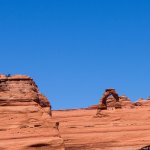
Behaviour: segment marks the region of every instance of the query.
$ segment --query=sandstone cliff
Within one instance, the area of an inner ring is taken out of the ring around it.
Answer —
[[[10,76],[0,75],[0,142],[0,150],[39,150],[63,150],[64,148],[63,140],[60,136],[58,131],[56,122],[52,119],[50,115],[51,115],[50,104],[46,97],[45,97],[40,93],[36,84],[30,77],[26,76],[18,75]]]

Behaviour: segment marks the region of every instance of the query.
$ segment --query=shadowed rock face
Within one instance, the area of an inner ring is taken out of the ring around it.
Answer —
[[[48,97],[43,96],[45,95],[40,94],[38,95],[39,97],[39,103],[41,107],[51,107],[50,103],[47,98]]]
[[[43,108],[45,111],[46,112],[51,116],[52,116],[52,112],[51,105],[47,98],[47,96],[46,98],[43,94],[39,93],[41,94],[38,94],[39,100],[39,102],[38,102],[41,107],[43,107]]]
[[[19,75],[11,76],[0,75],[0,142],[0,149],[11,150],[40,150],[44,149],[45,150],[51,149],[52,150],[63,150],[64,148],[63,140],[60,136],[57,128],[56,127],[56,123],[49,114],[51,115],[50,104],[46,97],[42,95],[39,91],[37,86],[31,78],[27,76],[23,76]]]
[[[114,104],[115,108],[121,108],[121,105],[119,105],[119,97],[116,91],[114,90],[116,89],[106,89],[103,95],[100,100],[98,110],[103,110],[107,109],[107,101],[108,97],[112,95],[115,100],[114,102],[115,104],[115,106]]]

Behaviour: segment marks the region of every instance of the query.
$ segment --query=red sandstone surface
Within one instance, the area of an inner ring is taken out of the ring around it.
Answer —
[[[60,122],[60,129],[59,129],[61,136],[64,140],[66,150],[137,150],[143,147],[150,145],[150,107],[144,106],[141,107],[129,108],[102,110],[102,117],[95,117],[96,110],[83,110],[85,109],[76,110],[53,111],[53,117]]]
[[[61,138],[55,122],[51,117],[50,103],[48,101],[39,91],[38,88],[34,82],[30,77],[17,75],[9,77],[2,75],[0,77],[0,150],[57,150],[64,150],[64,143],[62,138]]]
[[[150,97],[146,100],[140,99],[137,102],[133,103],[131,101],[128,97],[124,96],[120,96],[119,100],[121,105],[121,109],[114,109],[115,99],[112,97],[108,97],[107,102],[108,110],[102,110],[100,115],[96,117],[97,109],[97,104],[84,109],[60,110],[51,111],[51,105],[47,98],[41,93],[32,78],[22,75],[18,75],[10,76],[0,75],[0,150],[72,150],[137,150],[150,145]]]

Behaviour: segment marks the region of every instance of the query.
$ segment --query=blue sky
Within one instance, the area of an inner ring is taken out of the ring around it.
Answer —
[[[142,0],[91,0],[54,0],[56,1],[48,0],[40,1],[42,0],[0,0],[0,51],[1,55],[0,62],[0,73],[9,74],[25,74],[33,77],[40,89],[40,91],[48,97],[54,109],[77,108],[86,107],[93,104],[97,104],[105,88],[113,87],[118,91],[119,95],[125,94],[134,101],[141,97],[146,99],[150,94],[149,86],[150,84],[150,25],[150,1],[148,0],[140,1]]]

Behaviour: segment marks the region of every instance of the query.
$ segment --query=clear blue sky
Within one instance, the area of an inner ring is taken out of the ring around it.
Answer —
[[[119,95],[125,94],[134,101],[141,97],[146,99],[150,94],[150,8],[150,0],[62,0],[0,0],[0,52],[1,56],[0,61],[0,73],[9,74],[25,74],[33,77],[40,89],[40,91],[48,97],[54,109],[75,108],[86,107],[93,104],[97,104],[101,95],[105,88],[113,87],[118,91]]]

